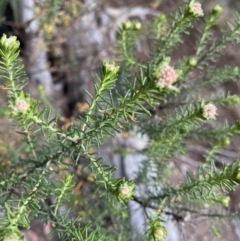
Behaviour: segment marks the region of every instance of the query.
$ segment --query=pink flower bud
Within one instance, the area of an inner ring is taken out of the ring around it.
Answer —
[[[132,198],[134,192],[133,191],[134,187],[134,183],[133,183],[129,181],[126,182],[120,185],[118,191],[119,189],[119,193],[118,194],[120,198],[124,200],[128,200]]]
[[[166,65],[160,72],[160,77],[158,83],[163,86],[165,87],[169,87],[176,81],[177,77],[176,72],[173,67],[169,66],[171,65]]]
[[[28,109],[29,108],[29,104],[25,101],[27,100],[22,99],[18,99],[15,104],[15,109],[20,112],[22,112]]]
[[[128,192],[132,192],[131,191],[128,185],[124,184],[125,185],[121,185],[120,190],[123,195],[127,195],[130,193]]]
[[[216,106],[210,103],[203,106],[203,117],[205,117],[207,119],[215,119],[217,114],[217,110]]]
[[[195,3],[190,4],[189,8],[189,12],[196,16],[202,16],[204,15],[201,4],[197,2]]]

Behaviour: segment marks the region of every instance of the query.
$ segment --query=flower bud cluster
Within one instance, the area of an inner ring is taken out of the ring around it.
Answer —
[[[215,16],[216,16],[220,15],[223,11],[222,7],[218,5],[216,5],[213,9],[211,14]]]
[[[12,110],[13,117],[14,116],[21,116],[27,119],[33,114],[34,110],[35,109],[36,113],[37,114],[38,114],[38,110],[37,109],[34,108],[36,107],[33,100],[30,96],[30,95],[22,91],[19,91],[16,97],[15,95],[9,102],[9,106]]]
[[[111,63],[106,61],[106,62],[103,63],[103,68],[106,74],[116,75],[119,69],[119,67],[114,65],[116,64],[115,63]]]
[[[19,112],[23,112],[29,109],[29,105],[27,101],[24,99],[18,99],[17,101],[16,99],[15,106],[15,110],[17,110]]]
[[[123,23],[122,26],[123,30],[140,30],[142,28],[142,24],[140,22],[134,21],[127,21]]]
[[[153,217],[155,218],[150,219],[148,223],[149,229],[148,231],[149,233],[150,238],[156,241],[164,241],[167,235],[167,232],[165,227],[163,226],[162,221],[162,220],[157,217]]]
[[[198,62],[196,57],[190,57],[188,60],[188,65],[192,67],[195,67],[196,66]]]
[[[201,4],[198,2],[196,2],[192,1],[189,6],[189,13],[190,13],[197,17],[202,16],[204,15]]]
[[[215,201],[221,204],[226,207],[230,206],[229,205],[230,197],[229,196],[221,195],[219,197],[218,195],[215,199]]]
[[[134,189],[135,185],[132,181],[124,181],[123,183],[119,185],[118,190],[118,197],[121,199],[126,200],[130,200],[132,197],[134,193]]]
[[[103,80],[104,86],[105,89],[109,88],[113,88],[112,87],[114,83],[114,80],[116,77],[119,70],[119,67],[114,64],[116,63],[111,63],[107,61],[106,60],[103,64],[102,69]]]
[[[0,48],[1,46],[5,49],[12,49],[10,50],[15,51],[19,49],[20,43],[17,39],[16,36],[10,36],[8,39],[7,36],[5,34],[1,37],[0,42]]]
[[[168,65],[165,65],[160,71],[160,76],[158,81],[158,85],[161,86],[168,88],[168,87],[172,86],[172,84],[176,81],[177,77],[176,71],[175,70],[172,66]]]
[[[203,113],[202,112],[203,117],[207,119],[208,120],[212,119],[216,119],[217,111],[217,107],[213,104],[209,103],[209,104],[204,105],[202,109]]]

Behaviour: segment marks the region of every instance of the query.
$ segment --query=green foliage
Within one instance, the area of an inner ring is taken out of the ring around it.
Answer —
[[[217,202],[224,203],[224,206],[228,206],[228,204],[229,198],[222,196],[230,190],[234,190],[239,183],[240,179],[239,178],[239,160],[233,163],[228,165],[223,165],[222,169],[218,170],[215,166],[213,161],[210,166],[204,166],[204,165],[200,167],[196,176],[189,174],[187,176],[187,180],[176,189],[170,187],[168,190],[164,191],[162,195],[158,196],[158,198],[163,199],[167,197],[176,198],[176,199],[181,198],[186,199],[189,201],[204,201],[203,204],[208,203]],[[157,197],[153,197],[154,199]]]
[[[141,29],[141,23],[139,22],[134,22],[128,21],[124,23],[123,24],[121,28],[120,28],[118,33],[119,37],[119,39],[121,39],[119,47],[121,50],[120,52],[121,56],[124,60],[122,64],[126,65],[130,67],[135,67],[133,66],[139,65],[139,63],[135,58],[133,54],[134,53],[135,41],[136,38],[140,29]]]
[[[180,58],[175,67],[171,66],[171,52],[180,45],[183,37],[200,17],[204,17],[200,4],[190,0],[184,8],[180,8],[170,19],[162,14],[150,22],[152,28],[144,29],[150,37],[154,46],[151,56],[143,63],[135,55],[135,43],[144,26],[136,21],[123,23],[118,32],[119,66],[107,61],[103,62],[101,73],[94,81],[94,93],[88,93],[90,97],[87,110],[67,128],[57,128],[58,116],[53,119],[51,109],[43,106],[22,89],[26,84],[24,67],[19,59],[19,41],[14,37],[8,38],[4,35],[0,40],[0,75],[2,88],[8,92],[8,114],[14,121],[14,127],[21,136],[21,144],[17,142],[14,154],[8,153],[0,159],[1,170],[0,175],[0,241],[13,240],[22,240],[21,228],[29,229],[31,219],[38,219],[52,224],[54,233],[62,240],[92,241],[97,240],[132,240],[137,234],[130,225],[130,217],[126,208],[126,202],[132,199],[145,209],[147,219],[145,240],[163,241],[167,235],[163,214],[169,214],[168,209],[190,205],[194,208],[212,206],[219,204],[227,208],[229,201],[228,191],[234,190],[240,181],[240,168],[238,159],[226,165],[215,166],[215,153],[230,144],[231,138],[240,133],[239,120],[234,124],[219,124],[215,128],[208,123],[214,123],[218,117],[217,106],[232,107],[240,102],[239,96],[227,93],[204,96],[204,91],[209,91],[219,85],[228,81],[239,81],[239,67],[229,66],[218,68],[214,64],[228,43],[239,44],[240,20],[239,16],[234,26],[230,25],[230,30],[222,35],[221,39],[212,41],[213,29],[222,10],[217,5],[205,19],[205,24],[197,42],[195,55]],[[106,163],[99,150],[118,133],[136,128],[141,135],[146,135],[149,139],[146,147],[138,152],[144,155],[144,159],[135,177],[121,177],[115,178],[116,167]],[[188,173],[185,181],[175,186],[165,183],[169,171],[169,163],[175,155],[188,155],[188,143],[198,140],[206,142],[211,145],[211,149],[196,174]],[[49,13],[50,18],[61,5],[63,1],[52,1],[54,7]],[[145,208],[154,209],[155,215],[149,215]],[[116,88],[119,84],[123,85],[121,92]]]

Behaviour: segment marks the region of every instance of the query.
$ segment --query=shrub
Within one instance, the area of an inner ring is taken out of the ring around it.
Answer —
[[[208,210],[213,206],[223,205],[227,207],[229,202],[228,191],[235,189],[240,180],[240,168],[238,159],[228,164],[215,165],[215,154],[230,143],[232,137],[240,133],[240,121],[233,124],[223,123],[213,124],[218,118],[218,107],[237,105],[240,101],[239,96],[229,94],[208,96],[201,90],[215,91],[214,86],[230,81],[239,81],[239,68],[235,66],[216,67],[217,60],[228,44],[239,44],[240,20],[238,14],[235,25],[229,24],[229,31],[223,32],[220,39],[214,38],[212,33],[222,9],[217,5],[209,15],[205,17],[205,25],[199,36],[193,56],[180,58],[176,63],[171,62],[170,54],[181,44],[184,35],[204,13],[199,3],[190,0],[184,8],[180,8],[169,20],[166,15],[160,15],[150,22],[150,28],[146,28],[136,21],[126,21],[118,31],[119,65],[107,61],[103,63],[100,76],[95,80],[95,93],[91,96],[91,101],[83,115],[78,116],[68,128],[57,128],[58,117],[52,118],[51,110],[46,107],[41,110],[40,103],[23,90],[26,83],[24,67],[19,59],[19,43],[16,37],[2,37],[0,41],[0,66],[2,86],[7,92],[9,116],[14,120],[14,126],[22,138],[20,143],[16,142],[15,150],[10,152],[1,159],[0,186],[0,240],[22,240],[21,228],[30,229],[30,220],[37,219],[51,223],[54,231],[61,240],[132,240],[130,222],[126,202],[132,199],[146,209],[147,216],[145,240],[164,240],[167,234],[164,215],[175,215],[167,210],[188,209],[196,212],[200,207]],[[106,164],[103,158],[99,156],[98,150],[106,143],[109,138],[114,138],[115,134],[132,129],[148,137],[147,146],[138,152],[146,156],[134,177],[129,180],[125,177],[113,178],[116,167]],[[206,142],[212,147],[196,174],[188,173],[185,181],[176,185],[169,185],[166,180],[170,161],[176,153],[188,155],[188,142]],[[135,54],[135,42],[143,34],[147,34],[152,40],[154,47],[148,61],[139,61]],[[88,187],[88,191],[78,192],[80,179]],[[85,170],[80,168],[85,159],[87,163]],[[148,208],[155,211],[148,213]],[[226,217],[233,214],[225,213]]]

